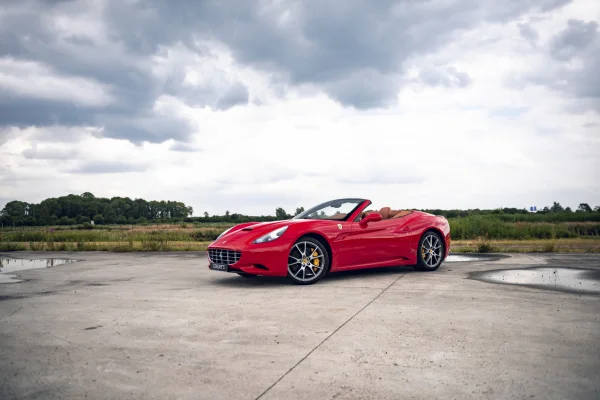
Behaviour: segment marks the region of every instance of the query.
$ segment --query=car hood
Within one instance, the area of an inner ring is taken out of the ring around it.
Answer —
[[[252,222],[239,224],[235,226],[221,238],[216,240],[213,244],[218,244],[222,241],[228,241],[253,238],[257,238],[281,227],[286,226],[299,224],[308,222],[310,220],[293,219],[285,220],[265,222]]]

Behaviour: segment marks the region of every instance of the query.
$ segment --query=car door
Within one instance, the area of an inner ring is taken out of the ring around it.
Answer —
[[[352,231],[353,267],[359,267],[374,264],[378,265],[400,263],[404,260],[409,259],[411,250],[410,241],[410,227],[409,220],[405,216],[400,218],[388,219],[374,222],[370,222],[367,226],[362,225],[358,222],[353,222]]]

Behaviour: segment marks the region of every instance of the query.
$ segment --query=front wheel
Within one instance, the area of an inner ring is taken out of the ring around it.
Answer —
[[[433,271],[439,268],[443,260],[444,250],[444,245],[440,235],[432,231],[428,231],[420,239],[418,247],[418,260],[415,269],[422,271]]]
[[[328,271],[330,260],[329,255],[324,244],[320,241],[311,237],[303,237],[296,242],[292,247],[288,256],[288,278],[297,284],[305,285],[315,283],[324,277]]]

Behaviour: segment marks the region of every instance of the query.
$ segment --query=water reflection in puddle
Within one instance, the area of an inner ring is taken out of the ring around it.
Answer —
[[[57,259],[53,258],[45,259],[18,259],[6,257],[0,257],[0,273],[8,273],[20,271],[25,270],[43,268],[47,268],[56,266],[75,262],[75,260],[67,259]]]
[[[506,270],[484,271],[472,273],[471,278],[491,283],[498,283],[527,286],[567,292],[600,294],[600,270],[571,268],[541,268],[534,268]]]
[[[483,257],[472,256],[466,255],[455,255],[451,254],[443,261],[446,262],[463,262],[480,261],[484,259]]]

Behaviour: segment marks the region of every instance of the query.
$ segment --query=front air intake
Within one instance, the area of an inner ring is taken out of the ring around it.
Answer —
[[[211,262],[217,264],[223,264],[232,265],[236,263],[240,260],[241,256],[241,252],[239,251],[224,249],[208,249],[208,255]]]

